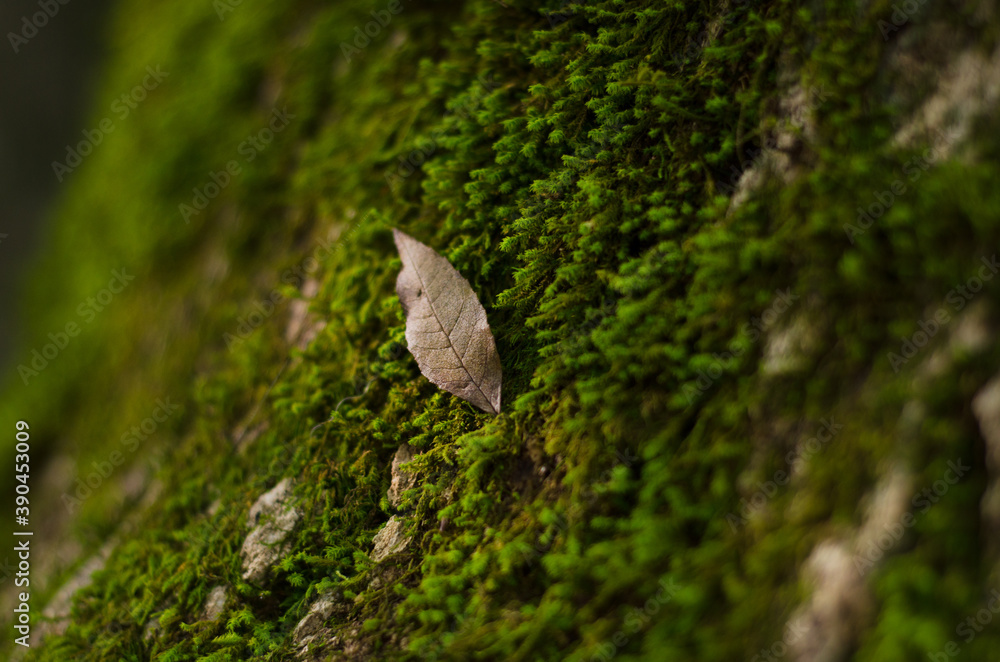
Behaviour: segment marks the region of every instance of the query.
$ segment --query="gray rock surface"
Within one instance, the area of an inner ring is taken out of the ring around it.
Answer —
[[[253,582],[260,582],[264,580],[270,567],[286,553],[288,548],[287,538],[302,515],[292,504],[291,479],[286,478],[260,497],[250,509],[248,517],[248,524],[252,529],[243,544],[241,553],[243,561],[243,580]]]
[[[373,539],[375,545],[372,555],[372,559],[378,563],[390,555],[403,550],[410,543],[411,538],[403,535],[404,528],[404,520],[396,516],[392,516],[383,528],[377,533]]]
[[[403,444],[398,449],[393,459],[391,467],[391,484],[386,496],[393,507],[399,507],[403,492],[414,487],[416,483],[416,476],[403,466],[414,458],[413,448],[407,444]]]

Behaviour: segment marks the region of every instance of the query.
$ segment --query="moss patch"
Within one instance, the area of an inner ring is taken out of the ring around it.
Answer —
[[[886,91],[882,76],[895,49],[945,20],[928,9],[886,41],[878,27],[894,12],[888,1],[861,10],[838,2],[466,2],[442,7],[412,0],[381,26],[365,2],[241,4],[220,17],[208,2],[122,3],[110,32],[116,55],[103,84],[107,103],[140,81],[147,64],[170,74],[70,177],[50,243],[28,295],[29,340],[62,328],[117,269],[128,268],[134,279],[37,378],[10,380],[2,407],[9,417],[30,419],[39,455],[71,454],[81,475],[106,457],[164,396],[184,404],[125,459],[160,482],[159,497],[139,510],[119,485],[124,468],[73,511],[71,533],[96,550],[132,511],[142,524],[124,534],[91,585],[76,595],[66,633],[48,637],[30,660],[292,660],[292,631],[318,595],[333,594],[341,606],[328,624],[340,640],[321,655],[384,659],[745,659],[772,647],[807,592],[797,572],[816,544],[862,524],[862,504],[889,460],[903,458],[919,488],[934,483],[950,459],[965,458],[975,469],[912,527],[905,546],[869,576],[879,615],[855,642],[857,659],[909,659],[943,647],[962,618],[980,609],[991,564],[980,552],[977,505],[986,483],[982,444],[968,404],[1000,360],[996,350],[954,363],[931,389],[914,388],[914,376],[945,334],[896,372],[890,357],[930,311],[945,305],[998,245],[997,124],[991,116],[975,123],[975,149],[910,170],[927,145],[894,145],[894,124],[913,108]],[[469,280],[489,314],[504,369],[504,414],[492,418],[428,384],[405,349],[403,316],[392,287],[399,267],[389,229],[397,226],[441,252]],[[240,554],[250,504],[287,476],[303,516],[288,553],[259,586],[243,582]],[[740,176],[776,145],[790,78],[807,90],[823,90],[789,156],[798,172],[768,177],[736,208],[729,201]],[[373,537],[397,510],[386,499],[392,457],[401,443],[413,446],[418,482],[397,509],[414,542],[377,565],[370,560]],[[831,417],[845,427],[754,516],[735,526],[731,516]],[[309,278],[319,284],[309,310],[327,325],[302,349],[285,337],[290,304]],[[769,342],[803,318],[809,341],[788,370],[766,371]],[[898,179],[907,186],[862,234],[844,231]],[[916,398],[927,412],[917,433],[900,442],[898,412]],[[219,584],[233,589],[220,619],[200,621],[208,594]],[[989,50],[996,25],[960,26]],[[999,641],[987,631],[968,650],[987,651]],[[1000,290],[988,283],[976,298],[996,304]],[[290,119],[264,141],[276,111]],[[217,185],[231,160],[240,172]],[[367,46],[354,41],[376,20]],[[208,205],[184,217],[201,194]],[[56,495],[39,508],[64,508]]]

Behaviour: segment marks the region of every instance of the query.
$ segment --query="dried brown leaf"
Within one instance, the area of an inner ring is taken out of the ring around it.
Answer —
[[[499,413],[501,392],[501,365],[485,311],[469,284],[445,258],[429,247],[394,228],[394,238],[403,266],[396,283],[396,290],[406,314],[406,338],[409,350],[417,362],[422,374],[439,387],[490,413]]]

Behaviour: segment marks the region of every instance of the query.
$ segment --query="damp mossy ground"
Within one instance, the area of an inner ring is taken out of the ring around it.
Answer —
[[[853,651],[857,660],[920,659],[952,638],[955,624],[982,607],[992,561],[984,551],[977,509],[987,480],[981,439],[967,403],[1000,363],[1000,349],[955,365],[923,394],[912,386],[919,359],[895,373],[886,355],[999,245],[998,121],[990,114],[975,125],[976,159],[937,161],[855,241],[844,228],[926,148],[893,146],[894,127],[909,114],[880,77],[890,47],[947,16],[929,8],[883,39],[892,3],[791,2],[455,2],[122,2],[108,31],[112,54],[95,120],[157,65],[169,74],[71,174],[27,299],[24,356],[71,320],[84,332],[34,377],[12,376],[1,405],[8,418],[31,421],[36,461],[69,453],[82,476],[167,396],[180,405],[67,520],[86,551],[116,540],[105,566],[74,599],[68,628],[28,654],[34,660],[293,660],[292,630],[318,595],[331,591],[344,606],[328,626],[355,655],[369,659],[638,660],[735,660],[773,649],[794,609],[809,596],[798,571],[817,542],[861,525],[862,503],[891,459],[906,461],[918,486],[932,484],[955,458],[973,465],[969,475],[913,526],[907,546],[868,575],[878,611]],[[440,250],[469,281],[487,310],[504,368],[503,413],[494,418],[433,387],[405,351],[392,226]],[[738,207],[729,203],[740,174],[753,166],[781,112],[789,70],[815,95],[801,177],[768,179]],[[243,582],[240,555],[249,505],[285,477],[292,477],[301,518],[290,551],[261,586]],[[401,507],[414,542],[379,565],[371,561],[372,538],[394,511],[385,497],[392,457],[402,442],[416,448],[418,484]],[[767,515],[732,524],[756,484],[785,468],[786,453],[831,419],[843,426],[802,476],[767,502]],[[814,323],[803,363],[776,376],[763,369],[767,337],[795,316]],[[285,338],[289,306],[309,276],[319,284],[309,310],[327,324],[303,350]],[[103,288],[115,268],[136,276],[91,322],[79,319],[78,305]],[[141,508],[112,483],[131,467],[148,467],[156,498]],[[899,412],[917,398],[927,412],[921,429],[900,441]],[[232,595],[220,619],[200,621],[207,594],[220,584]],[[276,110],[289,118],[267,145],[243,142],[272,123]],[[987,53],[997,31],[989,22],[963,27]],[[981,660],[1000,640],[987,630],[963,650]],[[788,304],[766,332],[757,322],[785,292]],[[231,160],[241,168],[226,186],[211,188]],[[56,494],[35,510],[67,508]],[[996,304],[1000,290],[992,285],[979,298]],[[36,608],[59,588],[52,580]]]

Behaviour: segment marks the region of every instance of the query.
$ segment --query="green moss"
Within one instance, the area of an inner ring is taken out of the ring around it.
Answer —
[[[894,457],[907,462],[917,487],[934,483],[948,459],[969,458],[976,469],[912,528],[905,547],[870,575],[879,615],[857,644],[856,659],[908,659],[943,646],[962,617],[978,610],[989,565],[979,541],[977,505],[986,482],[978,431],[966,405],[1000,357],[958,363],[936,389],[913,388],[917,360],[895,373],[885,355],[997,246],[996,121],[980,121],[975,162],[936,162],[853,244],[843,228],[924,149],[891,147],[893,123],[905,111],[883,91],[879,77],[887,47],[876,24],[893,11],[885,1],[863,11],[837,3],[546,3],[473,1],[444,7],[410,2],[348,63],[342,48],[371,17],[365,2],[241,5],[221,20],[206,3],[120,4],[102,99],[109,103],[158,63],[171,74],[72,176],[26,307],[34,339],[63,326],[116,269],[129,268],[137,279],[27,388],[15,376],[1,405],[9,417],[30,418],[39,453],[72,453],[81,468],[104,459],[163,396],[184,404],[119,470],[147,466],[163,487],[148,509],[137,508],[110,481],[74,513],[72,531],[94,550],[112,534],[119,538],[105,567],[75,599],[70,627],[30,655],[31,659],[292,660],[292,631],[316,596],[331,591],[343,601],[329,627],[364,654],[385,659],[744,659],[777,641],[794,607],[807,597],[798,570],[817,542],[862,524],[861,502]],[[396,225],[440,250],[469,281],[487,309],[504,367],[503,415],[493,418],[431,386],[404,350],[404,319],[392,287],[400,266],[388,231]],[[790,68],[822,93],[803,175],[784,184],[774,177],[737,209],[728,199],[779,117],[780,73]],[[260,587],[243,582],[240,555],[249,505],[284,477],[293,477],[301,518],[288,553]],[[745,329],[775,301],[776,289],[801,296],[778,325],[802,314],[818,322],[804,365],[781,376],[764,374],[764,340]],[[394,511],[385,497],[392,455],[403,442],[416,447],[419,484],[403,501],[411,545],[379,566],[369,559],[372,538]],[[832,416],[845,427],[759,515],[735,528],[728,518],[763,480],[788,467],[784,457]],[[304,350],[284,338],[288,306],[309,274],[320,284],[310,310],[327,325]],[[188,224],[178,210],[235,158],[243,170]],[[295,118],[249,161],[238,146],[286,106]],[[916,398],[928,416],[905,445],[895,440],[900,409]],[[221,583],[233,596],[217,622],[200,621],[209,590]],[[985,655],[997,637],[986,632],[968,650]],[[241,433],[261,426],[258,438],[241,451]],[[334,230],[334,250],[319,250]]]

